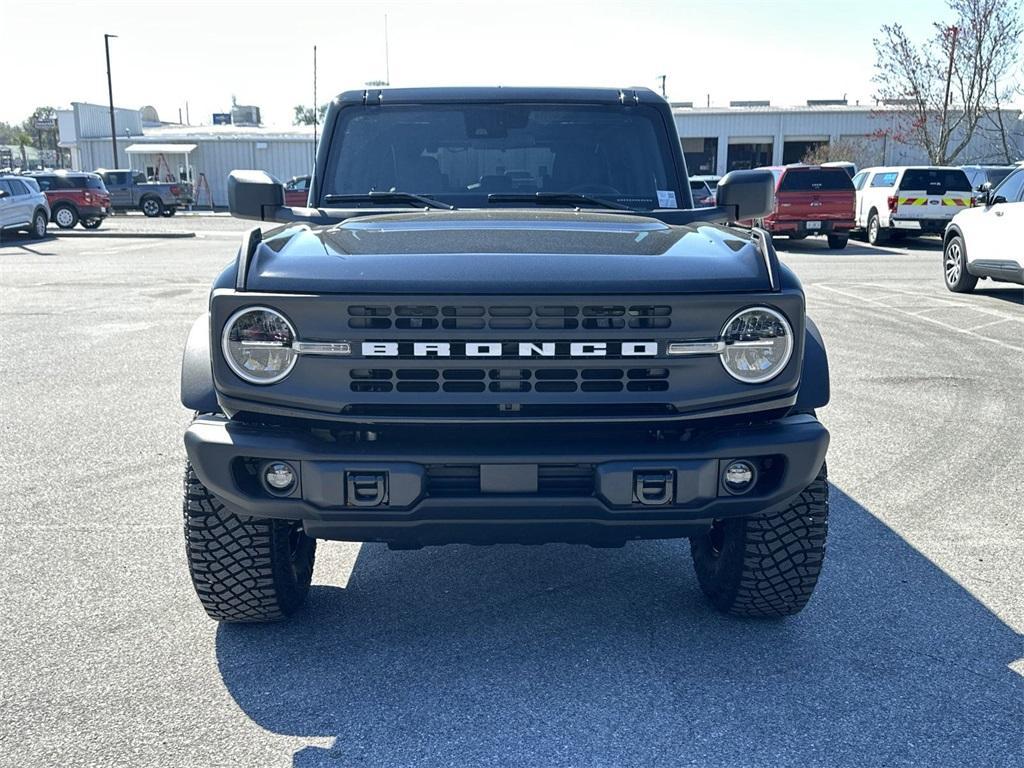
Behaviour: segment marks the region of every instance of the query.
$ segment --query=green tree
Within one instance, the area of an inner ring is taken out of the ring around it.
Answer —
[[[314,125],[314,111],[312,107],[303,105],[295,105],[294,110],[293,125]],[[329,104],[322,104],[319,109],[316,121],[318,124],[322,124]]]

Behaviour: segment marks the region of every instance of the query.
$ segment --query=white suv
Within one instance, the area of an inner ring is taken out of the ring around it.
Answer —
[[[901,166],[897,167],[879,167],[864,169],[853,178],[856,195],[855,228],[865,230],[869,244],[883,244],[893,235],[910,234],[941,234],[954,215],[972,204],[972,188],[966,175],[961,168],[929,166]]]
[[[943,263],[945,282],[950,291],[968,292],[974,289],[979,277],[1024,284],[1024,248],[1021,244],[1021,234],[1024,230],[1024,163],[992,189],[983,190],[977,206],[958,214],[949,225],[944,236],[944,252]]]
[[[34,179],[17,176],[0,176],[0,238],[7,232],[22,230],[37,238],[45,237],[50,211],[46,197],[41,191]]]

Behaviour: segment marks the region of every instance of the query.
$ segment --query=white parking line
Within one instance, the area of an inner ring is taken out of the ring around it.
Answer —
[[[1011,321],[1013,318],[1004,318],[1002,319],[996,320],[972,327],[970,330],[974,331],[994,325],[1002,323]]]
[[[901,295],[940,302],[943,307],[966,308],[1001,319],[1024,322],[1024,317],[1014,314],[1009,314],[990,307],[980,306],[965,299],[960,299],[948,296],[936,296],[932,294],[915,291],[904,290],[872,283],[858,283],[854,284],[886,289]],[[941,307],[932,307],[917,311],[922,312]]]
[[[970,330],[962,328],[922,315],[887,305],[875,300],[862,297],[833,287],[825,284],[819,283],[817,287],[862,303],[869,304],[888,310],[902,314],[906,316],[937,325],[951,331],[962,334],[1018,352],[1024,352],[1024,347],[1015,346],[998,339],[981,335]]]

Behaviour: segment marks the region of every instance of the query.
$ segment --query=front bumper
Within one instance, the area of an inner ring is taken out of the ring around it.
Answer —
[[[815,418],[803,415],[759,425],[705,431],[685,437],[655,437],[636,431],[582,431],[569,425],[538,430],[419,430],[413,427],[381,433],[372,442],[322,430],[289,429],[248,424],[219,417],[198,417],[184,434],[187,455],[202,482],[234,512],[250,516],[302,520],[310,536],[357,541],[385,541],[398,547],[457,542],[499,542],[580,541],[595,544],[619,544],[628,539],[681,537],[704,529],[711,519],[755,514],[789,502],[815,478],[824,460],[829,440],[828,432]],[[757,466],[758,480],[745,495],[733,495],[722,485],[721,476],[727,461],[743,458]],[[270,460],[290,462],[299,476],[295,487],[283,497],[274,495],[261,483],[262,467]],[[358,485],[376,477],[381,492],[377,503],[368,504]]]

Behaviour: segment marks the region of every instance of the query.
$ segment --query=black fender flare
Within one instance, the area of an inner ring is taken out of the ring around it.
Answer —
[[[792,409],[793,412],[807,412],[826,405],[830,399],[829,366],[825,346],[819,330],[810,317],[805,317],[805,338],[803,362],[799,390],[796,402]]]
[[[221,411],[217,400],[212,371],[212,360],[210,352],[210,313],[203,313],[193,324],[187,337],[182,361],[180,395],[181,402],[186,408],[201,413],[217,413]]]

